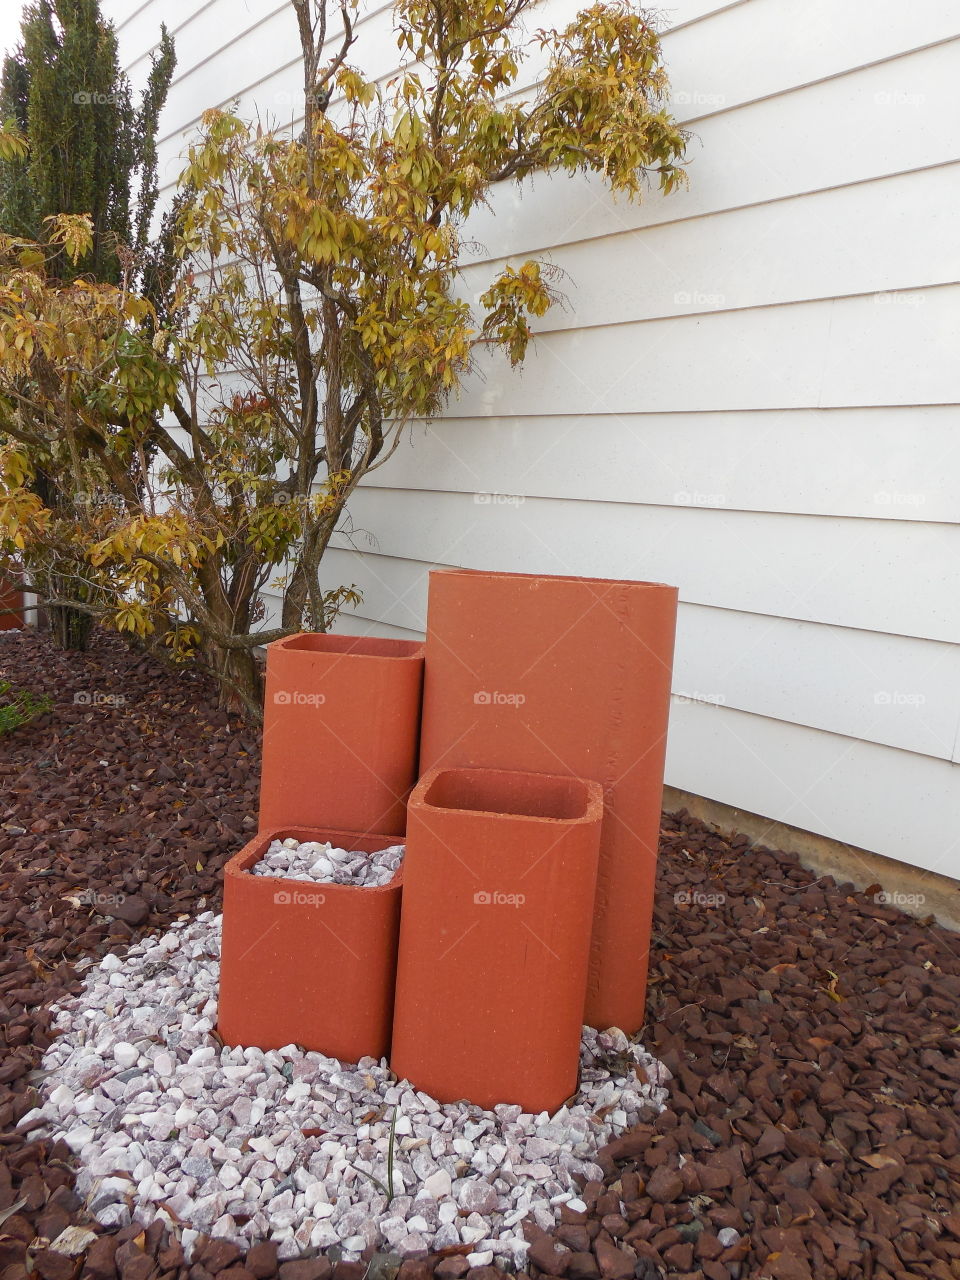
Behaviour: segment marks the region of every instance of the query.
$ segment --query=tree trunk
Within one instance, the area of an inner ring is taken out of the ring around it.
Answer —
[[[80,610],[65,606],[48,606],[46,610],[48,616],[50,632],[57,647],[63,650],[84,651],[88,649],[94,622],[92,616]]]
[[[218,650],[215,668],[219,681],[218,702],[220,709],[243,715],[251,724],[261,725],[263,718],[264,676],[263,664],[252,650]]]
[[[57,647],[63,650],[84,651],[88,649],[94,621],[91,615],[68,606],[47,605],[45,610],[50,633]],[[38,466],[31,488],[49,509],[57,513],[63,509],[62,495],[51,475]],[[54,578],[50,585],[53,589],[50,594],[76,598],[84,598],[85,586],[80,579]]]

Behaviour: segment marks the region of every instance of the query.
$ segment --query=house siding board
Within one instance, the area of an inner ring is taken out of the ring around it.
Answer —
[[[960,16],[950,0],[929,0],[908,10],[890,0],[814,0],[799,12],[794,0],[678,1],[664,41],[679,115],[692,128],[688,189],[633,205],[612,199],[596,179],[539,178],[523,193],[505,186],[466,229],[482,248],[465,262],[463,289],[473,295],[502,262],[541,252],[564,269],[569,309],[545,316],[537,346],[520,375],[489,358],[440,422],[414,425],[407,445],[354,499],[350,526],[324,560],[324,586],[357,583],[365,599],[346,630],[411,638],[423,633],[428,568],[436,564],[655,578],[679,584],[681,605],[667,779],[672,785],[957,877],[960,847],[950,834],[960,795],[960,593],[957,589],[959,247],[950,214],[956,203],[960,101],[955,92]],[[141,84],[161,19],[177,36],[180,62],[162,125],[161,178],[168,199],[201,110],[239,96],[241,111],[297,121],[302,99],[293,15],[275,0],[106,0],[135,81]],[[396,65],[386,8],[374,5],[361,30],[366,69],[383,76]],[[534,25],[565,22],[578,7],[574,0],[547,0]]]

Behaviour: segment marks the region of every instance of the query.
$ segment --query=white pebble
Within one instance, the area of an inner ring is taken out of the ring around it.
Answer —
[[[77,1188],[103,1226],[114,1230],[134,1220],[177,1222],[188,1262],[200,1232],[244,1246],[272,1237],[282,1262],[339,1244],[345,1261],[356,1261],[368,1246],[407,1256],[465,1244],[470,1265],[523,1269],[526,1259],[525,1218],[550,1229],[563,1203],[582,1210],[577,1179],[603,1177],[594,1159],[597,1149],[635,1123],[640,1107],[654,1113],[666,1103],[658,1063],[616,1030],[600,1034],[585,1028],[581,1046],[581,1093],[554,1116],[524,1114],[515,1103],[486,1112],[469,1104],[443,1104],[392,1076],[385,1060],[346,1064],[290,1045],[267,1052],[252,1046],[223,1049],[213,1036],[219,975],[220,918],[206,911],[160,938],[146,939],[87,971],[81,992],[52,1010],[57,1034],[43,1058],[45,1100],[24,1117],[35,1135],[63,1136],[78,1159]],[[402,861],[402,844],[368,855],[290,839],[271,847],[256,874],[307,876],[325,858],[337,883],[365,886],[390,881]],[[387,1156],[393,1117],[396,1145],[391,1202],[379,1188],[388,1182]],[[625,1055],[639,1068],[623,1075]]]
[[[135,1065],[139,1058],[138,1052],[133,1045],[125,1041],[118,1041],[113,1048],[113,1058],[117,1065],[122,1069],[126,1069]]]

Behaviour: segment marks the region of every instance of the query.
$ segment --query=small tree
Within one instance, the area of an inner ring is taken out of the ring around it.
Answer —
[[[256,717],[263,697],[254,647],[300,629],[326,630],[354,591],[321,585],[321,560],[356,485],[392,455],[409,420],[436,415],[459,386],[479,345],[494,346],[521,364],[531,337],[530,318],[542,316],[555,300],[551,267],[533,260],[505,267],[491,279],[475,310],[457,291],[463,222],[499,183],[553,170],[600,173],[613,190],[635,198],[649,180],[668,193],[679,183],[685,138],[663,106],[667,84],[658,37],[649,17],[624,3],[594,4],[562,31],[541,31],[521,43],[521,27],[534,0],[401,0],[394,13],[397,41],[408,63],[386,88],[365,77],[346,60],[354,41],[352,8],[340,8],[343,35],[332,56],[324,57],[328,13],[318,0],[293,0],[302,44],[306,106],[301,136],[245,124],[231,111],[207,111],[184,173],[179,284],[162,326],[149,333],[150,307],[122,281],[118,289],[52,283],[29,245],[8,240],[0,303],[0,383],[18,444],[7,452],[1,517],[8,539],[36,561],[69,536],[87,556],[91,585],[113,625],[205,662]],[[88,505],[79,524],[67,531],[26,494],[34,458],[58,424],[65,437],[74,487],[91,465],[110,478],[111,500]],[[523,59],[538,49],[546,65],[536,92],[512,97]],[[52,237],[83,260],[85,225],[60,218]],[[283,596],[277,625],[263,627],[262,591],[273,580]]]
[[[4,60],[0,92],[0,119],[26,143],[0,160],[0,231],[23,240],[46,242],[48,275],[67,282],[78,273],[118,285],[127,260],[141,265],[148,253],[150,225],[158,196],[156,138],[159,114],[166,98],[175,64],[173,44],[164,27],[140,104],[135,109],[129,81],[120,68],[115,30],[101,15],[98,0],[35,0],[24,9],[20,47]],[[74,505],[71,470],[54,438],[33,457],[32,487],[45,504],[70,520]],[[82,543],[64,545],[63,554],[34,577],[34,585],[43,597],[74,595],[85,600]],[[82,261],[74,262],[48,234],[49,219],[61,213],[90,215],[93,240]],[[64,647],[85,648],[92,618],[88,610],[55,605],[49,610],[53,634]],[[150,291],[156,276],[144,274],[143,285]]]

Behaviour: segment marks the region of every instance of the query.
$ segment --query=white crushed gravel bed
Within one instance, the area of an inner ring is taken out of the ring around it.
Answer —
[[[340,848],[328,842],[300,842],[292,836],[283,840],[274,840],[261,860],[249,869],[255,875],[280,877],[300,881],[373,887],[387,884],[394,876],[402,861],[405,845],[397,844],[369,854]]]
[[[522,1266],[526,1251],[520,1224],[527,1215],[548,1229],[565,1201],[579,1209],[572,1175],[603,1176],[591,1159],[598,1147],[637,1123],[639,1109],[663,1110],[669,1071],[619,1032],[583,1031],[581,1091],[574,1104],[551,1116],[522,1114],[519,1106],[500,1105],[488,1112],[469,1103],[441,1104],[391,1075],[386,1063],[366,1058],[355,1066],[292,1046],[275,1051],[221,1047],[215,1037],[221,918],[208,912],[105,959],[87,972],[82,992],[59,1005],[53,1023],[60,1033],[44,1057],[43,1105],[22,1119],[44,1118],[46,1132],[65,1138],[81,1164],[77,1187],[102,1225],[147,1224],[162,1216],[175,1228],[189,1254],[199,1231],[245,1244],[273,1237],[281,1259],[297,1258],[305,1248],[340,1245],[345,1259],[355,1261],[368,1243],[403,1255],[468,1243],[470,1265]],[[388,1201],[388,1152],[392,1122],[395,1134],[392,1199]]]

